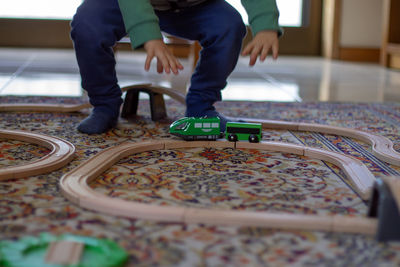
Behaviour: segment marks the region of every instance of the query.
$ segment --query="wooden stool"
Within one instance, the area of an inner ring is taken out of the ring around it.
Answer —
[[[139,99],[139,94],[143,92],[148,94],[150,98],[150,103],[151,117],[153,121],[161,120],[167,118],[166,108],[164,100],[163,95],[166,95],[179,102],[185,106],[185,95],[180,93],[177,91],[170,88],[149,84],[138,84],[121,88],[122,91],[127,93],[126,94],[124,102],[121,113],[121,118],[128,118],[137,115],[137,111]]]
[[[137,115],[137,111],[139,99],[139,92],[143,92],[148,94],[150,98],[150,102],[151,118],[154,121],[165,119],[167,116],[164,98],[162,93],[155,92],[149,88],[144,87],[140,88],[132,88],[127,91],[121,113],[121,118],[128,118]]]
[[[120,89],[126,90],[126,94],[121,113],[121,118],[127,118],[137,115],[137,111],[139,99],[139,93],[143,92],[149,95],[150,100],[151,120],[156,121],[167,118],[167,116],[163,93],[170,92],[164,88],[160,92],[160,87],[154,87],[146,85],[142,86],[129,86]],[[163,32],[163,39],[174,56],[181,58],[187,58],[191,61],[192,69],[193,71],[199,58],[199,54],[201,47],[197,41],[192,41],[168,35]],[[114,48],[114,52],[121,50],[131,50],[130,37],[123,37]],[[184,99],[184,97],[180,96],[179,97]]]

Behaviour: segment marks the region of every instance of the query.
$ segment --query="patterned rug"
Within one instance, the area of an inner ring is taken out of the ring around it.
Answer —
[[[6,112],[0,113],[0,128],[5,129],[27,130],[59,137],[71,142],[77,147],[76,158],[68,165],[51,173],[27,178],[0,182],[0,236],[2,240],[16,240],[24,236],[36,236],[43,232],[58,234],[67,233],[113,239],[129,252],[131,266],[358,266],[400,266],[400,242],[380,243],[370,236],[312,231],[283,231],[257,227],[231,227],[201,224],[164,223],[144,220],[127,219],[106,215],[77,207],[61,195],[58,183],[61,176],[102,150],[129,140],[137,142],[155,139],[178,139],[168,134],[169,123],[184,115],[184,107],[173,100],[167,100],[168,120],[156,123],[151,121],[148,101],[142,100],[139,106],[138,117],[119,121],[117,128],[101,135],[85,135],[76,131],[76,125],[88,115],[88,110],[75,113],[42,113]],[[113,197],[168,206],[182,206],[304,214],[365,216],[368,205],[355,194],[341,170],[332,164],[302,156],[258,150],[248,150],[197,148],[143,152],[124,158],[90,184],[94,189]],[[400,104],[235,102],[225,102],[217,104],[217,109],[226,115],[291,121],[310,122],[354,128],[386,136],[394,142],[396,150],[400,151]],[[375,176],[400,175],[400,168],[381,161],[372,155],[369,145],[350,138],[306,132],[265,129],[262,140],[287,142],[321,148],[351,155],[361,160]],[[43,157],[49,151],[45,148],[19,141],[2,139],[0,143],[0,167],[20,164]],[[32,102],[53,103],[79,103],[83,99],[38,97],[1,97],[0,103]]]

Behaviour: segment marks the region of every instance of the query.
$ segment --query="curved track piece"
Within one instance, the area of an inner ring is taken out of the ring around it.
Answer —
[[[185,95],[182,94],[177,91],[170,88],[155,85],[149,84],[136,84],[138,85],[127,86],[120,89],[124,92],[127,91],[131,89],[141,88],[146,89],[150,91],[152,91],[156,93],[163,94],[167,95],[173,99],[185,105]]]
[[[84,103],[84,104],[73,105],[55,104],[0,104],[0,111],[13,111],[13,112],[17,111],[28,112],[26,111],[45,112],[59,112],[64,113],[73,112],[77,112],[83,109],[89,108],[93,107],[88,103]]]
[[[76,105],[56,104],[45,104],[25,103],[27,104],[19,103],[14,104],[0,104],[0,112],[9,111],[20,111],[24,112],[26,111],[49,112],[60,112],[64,113],[71,112],[76,112],[88,108],[92,108],[91,104],[87,103],[80,104]],[[124,92],[135,88],[142,88],[158,93],[167,95],[179,102],[185,105],[185,95],[182,94],[172,89],[166,87],[158,86],[150,84],[136,84],[138,85],[127,86],[120,89]]]
[[[372,152],[374,156],[385,162],[398,166],[400,166],[400,153],[394,150],[392,141],[387,138],[383,136],[373,134],[363,131],[356,130],[348,128],[325,125],[321,124],[311,123],[300,123],[282,121],[268,120],[257,119],[247,118],[229,118],[231,119],[238,120],[239,119],[248,122],[253,122],[262,123],[263,129],[281,129],[297,131],[302,131],[317,132],[326,134],[330,134],[344,136],[352,138],[357,139],[371,145]]]
[[[51,152],[38,160],[31,162],[28,164],[3,168],[0,169],[0,180],[3,180],[16,178],[20,178],[47,173],[60,168],[64,166],[73,159],[75,151],[74,145],[62,139],[46,135],[24,131],[8,130],[0,130],[0,138],[19,140],[43,146],[51,150]]]
[[[90,188],[88,184],[120,159],[132,154],[153,150],[195,147],[229,147],[261,149],[299,154],[326,160],[336,163],[351,177],[357,189],[364,197],[368,195],[374,181],[372,174],[358,161],[344,155],[317,149],[283,143],[236,143],[225,141],[196,141],[192,142],[178,141],[166,141],[161,140],[152,142],[136,143],[127,142],[102,151],[61,178],[60,185],[63,195],[71,201],[82,207],[112,215],[125,217],[172,222],[199,223],[221,224],[225,225],[269,227],[283,229],[293,229],[316,230],[371,234],[376,234],[377,220],[369,218],[350,218],[346,216],[322,216],[268,213],[264,212],[224,210],[184,207],[161,206],[134,202],[106,196]]]

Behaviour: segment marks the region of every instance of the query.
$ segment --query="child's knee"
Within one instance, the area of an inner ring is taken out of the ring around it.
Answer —
[[[241,16],[238,14],[232,14],[234,15],[224,20],[220,20],[221,22],[220,28],[224,33],[223,37],[224,36],[237,40],[242,40],[244,37],[246,33],[246,27],[243,21]]]
[[[107,25],[103,23],[100,17],[94,15],[89,12],[85,14],[81,12],[81,13],[78,12],[74,17],[71,23],[71,39],[76,43],[86,44],[84,45],[87,46],[95,45],[96,46],[101,44],[111,46],[113,45],[112,41],[116,39],[111,29],[111,25]]]
[[[97,35],[95,31],[95,27],[91,26],[92,22],[90,21],[90,17],[80,14],[82,13],[77,13],[74,17],[71,23],[71,38],[76,42],[82,42],[92,40],[92,42],[97,39],[96,38],[92,38]]]
[[[246,33],[246,27],[241,16],[235,16],[233,20],[232,18],[231,24],[233,28],[234,27],[235,30],[237,35],[242,39],[243,39]]]

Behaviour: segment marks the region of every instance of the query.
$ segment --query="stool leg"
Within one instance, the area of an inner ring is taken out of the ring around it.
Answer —
[[[131,89],[127,91],[122,109],[121,113],[121,117],[123,118],[127,118],[133,115],[136,115],[137,113],[138,104],[139,96],[139,91],[141,90],[135,89]]]
[[[162,94],[153,92],[149,92],[150,99],[151,117],[153,121],[157,121],[163,119],[164,119],[167,117],[166,108],[163,96]]]
[[[165,103],[162,93],[158,93],[154,92],[149,88],[132,88],[127,91],[121,113],[121,118],[127,118],[132,116],[137,115],[138,104],[139,100],[139,93],[142,92],[149,94],[150,102],[151,117],[153,121],[156,121],[167,118],[167,115]]]

